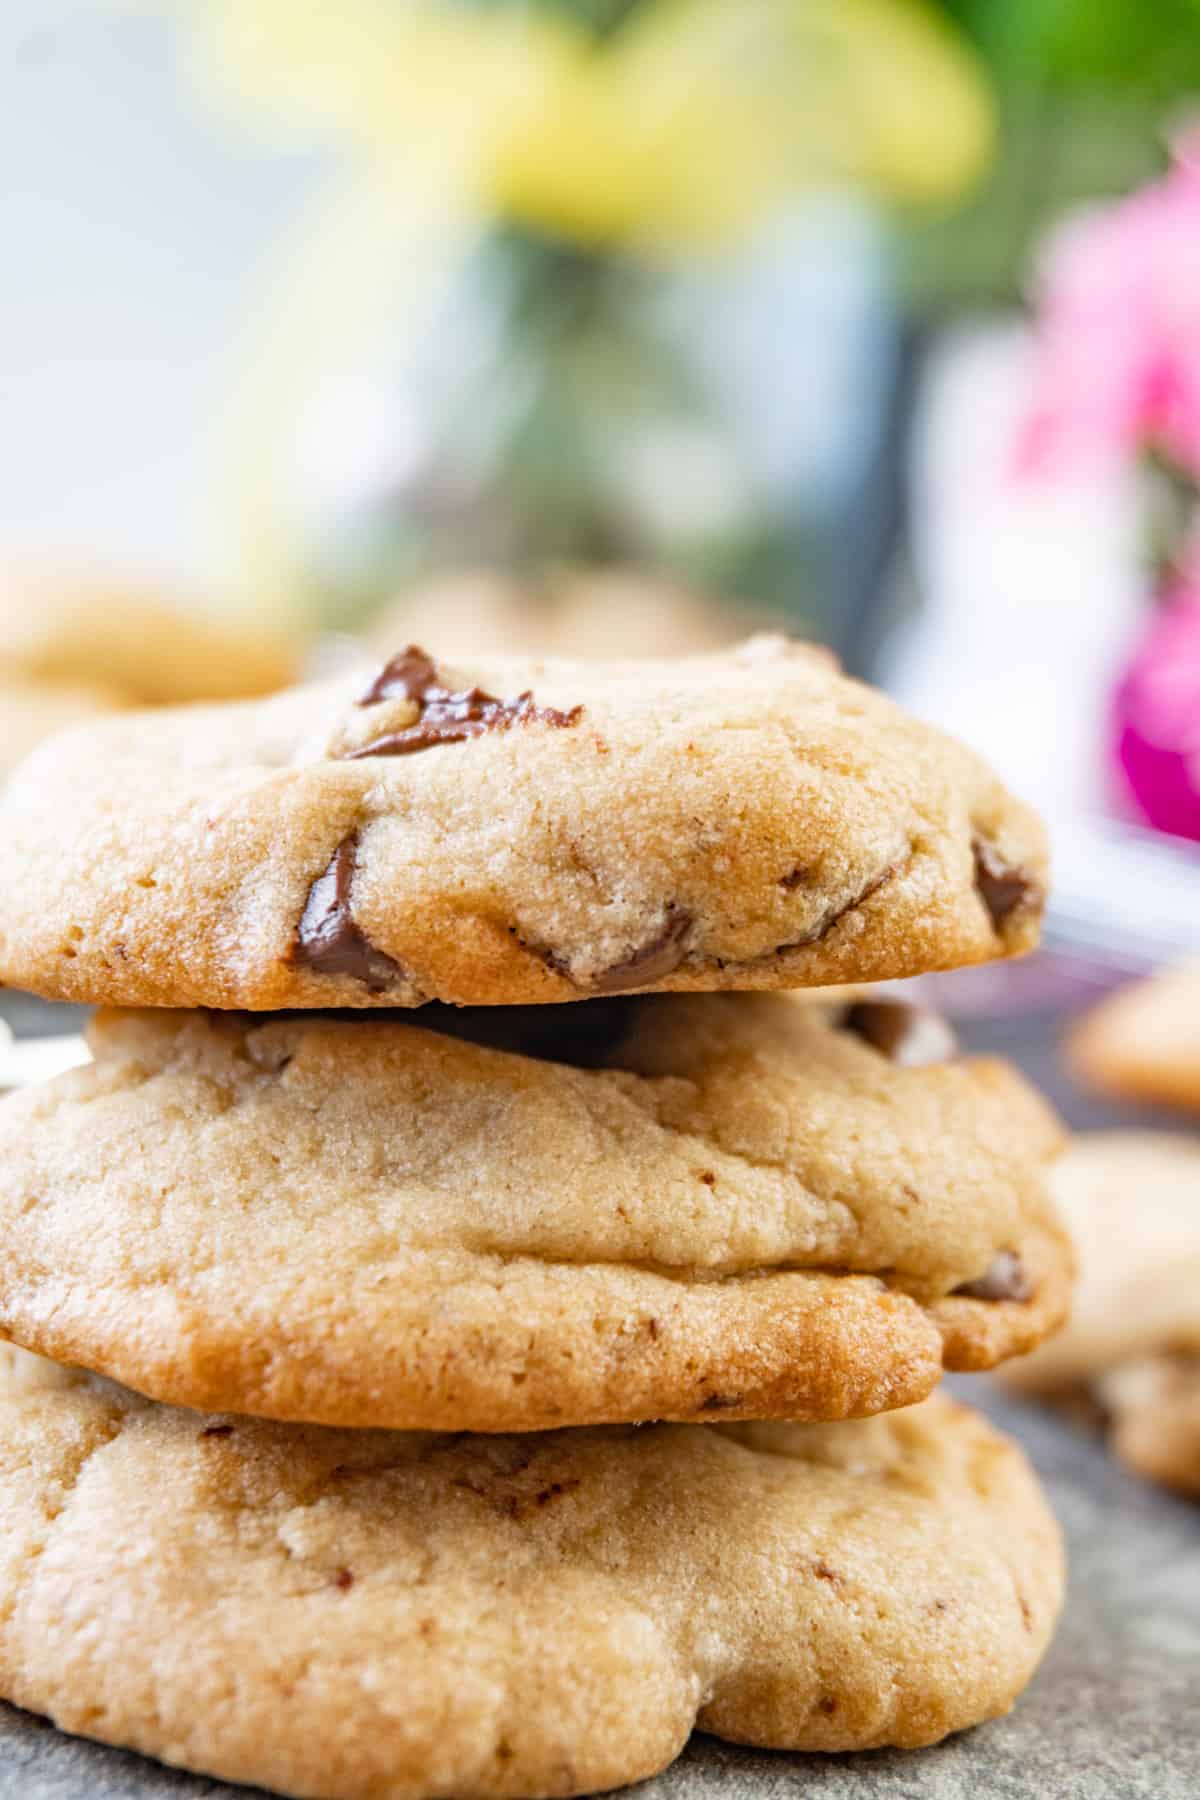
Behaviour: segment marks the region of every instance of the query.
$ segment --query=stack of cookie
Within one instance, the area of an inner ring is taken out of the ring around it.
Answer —
[[[1044,873],[1041,829],[970,754],[839,675],[824,655],[772,639],[676,664],[441,667],[411,647],[358,689],[341,682],[249,704],[107,719],[44,745],[0,798],[0,978],[46,994],[99,1003],[90,1065],[0,1103],[0,1332],[18,1346],[0,1373],[0,1692],[82,1733],[234,1780],[320,1797],[569,1795],[631,1782],[667,1764],[695,1726],[758,1746],[824,1750],[923,1744],[1008,1708],[1044,1651],[1062,1593],[1058,1534],[1022,1455],[980,1419],[932,1393],[943,1367],[984,1368],[1036,1344],[1065,1312],[1071,1255],[1046,1190],[1059,1130],[1043,1104],[1004,1064],[957,1060],[944,1026],[894,1001],[822,989],[1012,954],[1035,941]]]

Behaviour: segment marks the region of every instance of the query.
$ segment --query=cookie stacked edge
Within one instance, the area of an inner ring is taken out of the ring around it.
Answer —
[[[77,1731],[207,1773],[323,1800],[586,1793],[643,1778],[675,1757],[693,1726],[764,1747],[831,1750],[923,1744],[1008,1708],[1037,1665],[1062,1597],[1058,1533],[1019,1451],[965,1409],[930,1394],[942,1367],[990,1367],[1055,1330],[1067,1307],[1072,1255],[1045,1186],[1060,1134],[1045,1106],[1004,1064],[959,1062],[937,1023],[887,1000],[753,991],[917,973],[1031,948],[1046,884],[1041,829],[970,754],[837,673],[824,654],[773,639],[670,665],[446,668],[411,646],[355,691],[338,684],[248,705],[124,717],[55,739],[0,794],[14,893],[0,910],[0,976],[31,989],[114,1006],[94,1027],[93,1065],[0,1102],[0,1331],[22,1346],[0,1359],[1,1692]]]

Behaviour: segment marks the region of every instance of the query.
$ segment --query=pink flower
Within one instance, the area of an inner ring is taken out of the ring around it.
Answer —
[[[1124,795],[1144,821],[1160,830],[1200,842],[1200,585],[1178,585],[1165,605],[1153,614],[1114,694],[1112,715],[1113,751]]]
[[[1135,456],[1147,448],[1157,449],[1200,481],[1200,130],[1194,130],[1177,144],[1173,166],[1164,178],[1119,203],[1076,218],[1052,238],[1037,283],[1038,321],[1034,407],[1021,432],[1017,466],[1028,473]]]

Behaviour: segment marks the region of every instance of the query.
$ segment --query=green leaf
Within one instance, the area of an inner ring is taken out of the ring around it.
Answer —
[[[1032,0],[946,0],[946,11],[958,20],[1005,77],[1072,87],[1107,87],[1163,100],[1194,93],[1200,85],[1200,0]]]

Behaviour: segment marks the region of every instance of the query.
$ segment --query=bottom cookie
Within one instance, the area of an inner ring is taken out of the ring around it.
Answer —
[[[668,1765],[696,1726],[738,1743],[823,1752],[925,1744],[1008,1709],[1040,1660],[1062,1601],[1062,1557],[1057,1529],[1021,1452],[970,1411],[943,1397],[862,1423],[614,1426],[504,1438],[290,1427],[172,1410],[8,1350],[0,1371],[0,1693],[72,1731],[218,1777],[326,1800],[581,1794],[631,1783]]]

